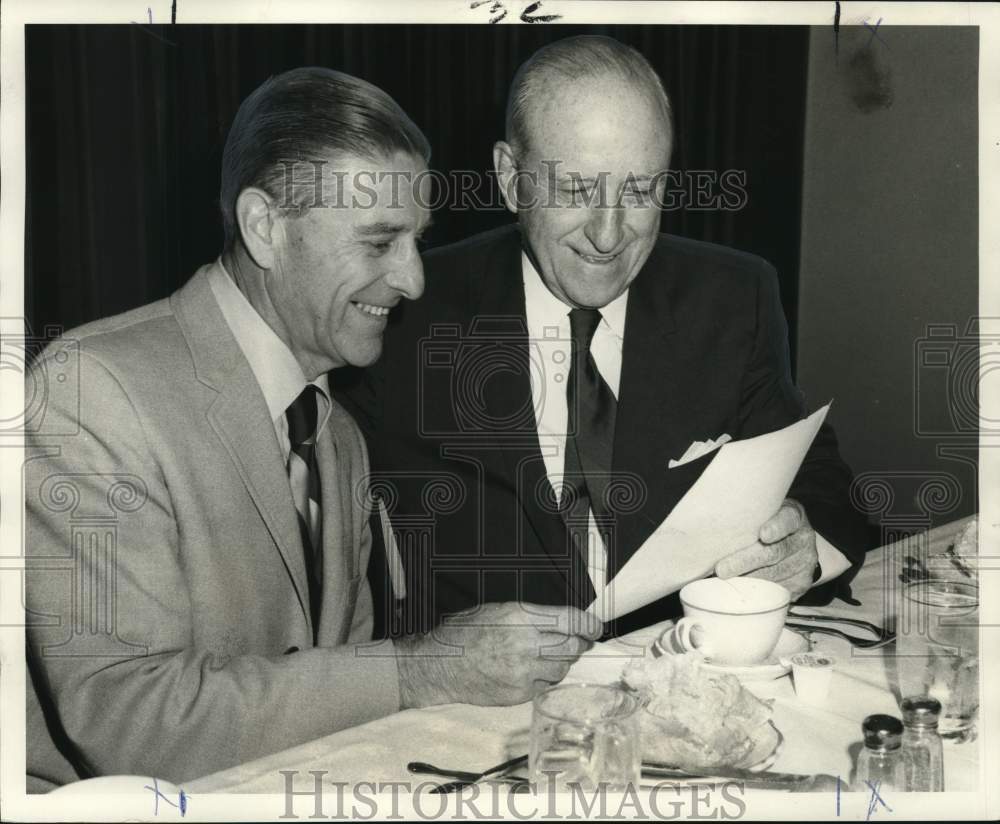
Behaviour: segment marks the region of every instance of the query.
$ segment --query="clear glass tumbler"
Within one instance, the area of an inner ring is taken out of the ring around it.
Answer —
[[[591,791],[603,787],[609,790],[624,790],[628,784],[638,785],[641,761],[638,719],[639,697],[623,687],[614,685],[571,684],[554,686],[537,695],[533,703],[529,765],[531,781],[540,789],[554,786],[557,791],[566,791],[576,786]]]
[[[910,583],[904,589],[897,624],[897,664],[901,696],[926,696],[937,699],[942,706],[938,730],[943,741],[957,743],[975,740],[977,715],[979,706],[979,672],[978,639],[979,632],[978,585],[934,578]]]

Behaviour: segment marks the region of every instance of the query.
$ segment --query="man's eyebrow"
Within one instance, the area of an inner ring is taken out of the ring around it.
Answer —
[[[410,227],[406,224],[402,224],[385,222],[378,222],[356,227],[355,234],[362,237],[399,234],[407,231]],[[416,230],[418,234],[423,232],[430,228],[433,224],[433,220],[429,217],[424,224]]]
[[[355,233],[360,236],[370,236],[377,235],[396,234],[405,231],[407,227],[402,224],[397,224],[385,222],[377,222],[371,224],[363,225],[356,228]]]
[[[558,179],[560,184],[574,184],[591,185],[597,183],[603,177],[581,176],[577,174],[569,173],[571,174],[560,175]],[[630,173],[625,182],[630,185],[650,183],[655,179],[655,175],[643,174],[632,174]]]

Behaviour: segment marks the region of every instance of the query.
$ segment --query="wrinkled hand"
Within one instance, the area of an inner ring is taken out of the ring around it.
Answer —
[[[603,624],[597,618],[574,608],[508,602],[485,604],[481,608],[446,617],[429,635],[400,639],[395,642],[400,681],[401,703],[404,708],[457,702],[481,705],[512,705],[530,700],[538,691],[563,679],[572,664],[603,632]]]
[[[802,506],[794,500],[786,499],[777,513],[762,526],[759,532],[759,542],[730,554],[717,563],[715,571],[718,578],[745,576],[766,579],[784,585],[789,591],[794,602],[812,586],[813,575],[818,559],[815,533],[812,529]]]

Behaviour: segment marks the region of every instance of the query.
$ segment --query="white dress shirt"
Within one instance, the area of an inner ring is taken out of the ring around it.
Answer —
[[[317,439],[325,427],[330,415],[330,400],[327,375],[323,374],[311,382],[307,380],[296,358],[285,344],[256,311],[236,285],[219,259],[208,275],[209,282],[220,309],[241,350],[248,362],[264,397],[286,466],[291,448],[285,411],[310,382],[318,389],[318,416]],[[313,523],[317,523],[318,512],[312,511]],[[318,509],[318,503],[310,499],[310,506]]]
[[[550,292],[526,254],[522,252],[522,271],[525,295],[527,331],[532,347],[531,391],[539,440],[548,478],[558,499],[561,491],[564,470],[568,412],[566,390],[572,352],[569,313],[572,309]],[[601,375],[617,400],[620,381],[626,310],[628,291],[600,310],[602,318],[591,341],[590,352]],[[596,593],[601,596],[607,581],[605,547],[591,512],[588,534],[588,571]]]

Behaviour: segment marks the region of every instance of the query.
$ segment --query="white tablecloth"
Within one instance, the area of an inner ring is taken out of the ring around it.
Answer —
[[[470,770],[483,769],[526,751],[531,707],[527,704],[515,707],[491,708],[457,705],[405,711],[301,745],[198,780],[185,787],[188,792],[283,793],[286,779],[278,770],[297,770],[296,788],[307,789],[311,784],[310,770],[323,770],[329,781],[353,783],[422,780],[406,771],[408,762],[418,760],[442,766]],[[838,659],[827,705],[819,709],[797,701],[790,676],[746,685],[762,698],[774,699],[774,722],[785,739],[772,769],[791,772],[826,773],[848,779],[859,744],[862,718],[872,713],[885,712],[899,716],[886,650],[854,650],[844,641],[815,633],[814,646]],[[964,527],[968,518],[870,553],[853,586],[854,596],[863,603],[859,608],[840,601],[812,612],[860,617],[884,626],[898,583],[899,564],[906,554],[945,548]],[[641,654],[665,627],[660,624],[593,648],[571,669],[569,679],[606,682],[615,680],[631,654]],[[978,778],[978,746],[974,743],[944,746],[947,791],[977,791]],[[430,775],[426,781],[441,781]]]

